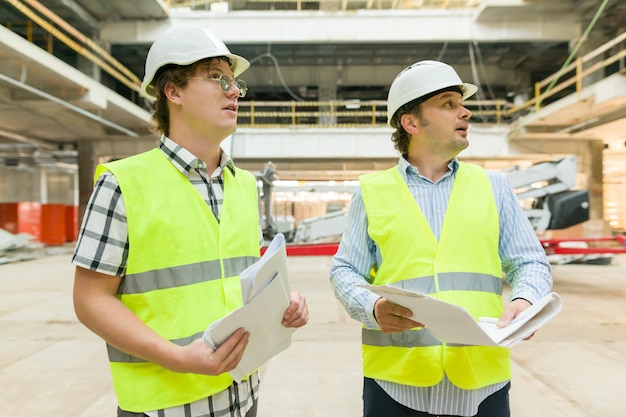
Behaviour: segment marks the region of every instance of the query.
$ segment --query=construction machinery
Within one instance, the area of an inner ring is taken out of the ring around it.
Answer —
[[[540,162],[525,168],[517,166],[502,171],[514,190],[533,228],[539,236],[550,230],[565,229],[589,220],[589,191],[577,189],[577,162],[574,154],[554,161]],[[272,183],[276,176],[275,166],[269,164],[258,176],[263,186],[260,192],[265,203],[264,230],[268,232],[266,238],[270,238],[279,231],[288,237],[287,241],[293,245],[307,246],[316,254],[333,254],[347,223],[347,209],[301,220],[295,229],[293,220],[280,222],[270,216]],[[614,254],[626,253],[626,237],[607,237],[556,239],[540,239],[551,263],[592,263],[605,264],[610,262]],[[308,251],[299,249],[297,253],[301,254]],[[321,253],[315,248],[325,251],[330,253]]]
[[[527,168],[513,167],[503,172],[514,190],[523,207],[534,230],[539,234],[549,230],[564,229],[583,222],[589,219],[589,193],[585,190],[576,190],[576,156],[568,156],[559,160],[537,163]],[[294,242],[299,243],[328,241],[333,238],[339,238],[346,224],[346,210],[302,220],[299,224],[294,236]]]
[[[524,169],[517,167],[509,169],[505,173],[518,198],[524,207],[533,229],[540,235],[549,230],[565,229],[589,220],[589,191],[576,189],[576,156],[568,156],[557,160],[538,163]],[[578,263],[609,264],[615,254],[626,253],[626,238],[622,236],[598,237],[580,237],[572,238],[539,238],[550,262],[555,264]]]
[[[572,155],[553,161],[541,162],[524,169],[517,166],[503,172],[516,193],[517,197],[524,207],[529,220],[534,230],[538,233],[542,233],[548,230],[564,229],[583,222],[589,220],[589,193],[585,190],[576,190],[576,157]]]

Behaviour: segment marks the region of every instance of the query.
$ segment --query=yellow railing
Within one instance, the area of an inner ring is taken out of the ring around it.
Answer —
[[[593,82],[595,75],[596,80],[604,78],[614,72],[624,72],[626,68],[626,49],[624,43],[626,39],[626,31],[624,33],[591,52],[579,58],[563,69],[541,81],[535,83],[534,89],[535,93],[533,98],[520,105],[510,107],[505,113],[505,116],[513,116],[527,110],[538,111],[547,100],[559,98],[558,94],[571,94],[576,93],[580,99],[586,81]],[[607,53],[609,57],[603,58]]]
[[[292,127],[345,128],[358,127],[385,127],[387,121],[386,100],[343,100],[318,102],[314,101],[251,101],[241,100],[239,104],[238,123],[239,127],[261,128]],[[486,123],[500,124],[504,122],[505,115],[512,105],[504,100],[468,100],[463,104],[472,111],[474,119]]]
[[[32,33],[32,21],[44,30],[47,36],[53,36],[77,53],[90,60],[112,76],[135,92],[139,92],[141,81],[135,74],[123,65],[108,52],[101,47],[92,40],[77,30],[71,25],[42,4],[36,1],[26,0],[23,2],[19,0],[5,0],[23,14],[29,19],[27,26]],[[48,52],[52,54],[52,44],[49,45]],[[34,8],[32,9],[27,6],[25,2]],[[32,42],[27,33],[27,39]],[[45,20],[39,13],[46,17]],[[10,22],[7,27],[11,26]],[[37,9],[37,13],[33,9]]]
[[[543,104],[557,99],[564,95],[576,93],[580,96],[585,83],[589,83],[607,76],[613,72],[625,70],[626,50],[626,31],[619,36],[584,56],[580,57],[566,67],[549,77],[535,84],[535,96],[524,103],[517,105],[505,100],[469,100],[464,103],[473,113],[473,122],[498,124],[511,122],[530,112],[539,110]],[[337,127],[386,126],[386,101],[376,100],[344,100],[317,102],[295,101],[250,101],[242,100],[240,104],[239,123],[241,127],[267,128],[274,127]],[[30,10],[19,0],[6,0],[47,31],[49,47],[51,50],[50,33],[78,52],[88,58],[135,92],[139,89],[140,80],[110,55],[79,33],[71,32],[80,42],[74,41]],[[420,0],[422,4],[439,5],[439,7],[451,7],[457,4],[464,4],[468,7],[475,7],[481,0],[448,1],[444,0]],[[33,2],[40,12],[52,17],[55,23],[67,29],[67,24],[37,2]],[[31,21],[26,23],[26,37],[32,42],[33,38]],[[186,3],[207,4],[216,0],[190,0]],[[180,1],[169,1],[167,7],[175,7],[183,3]]]
[[[558,72],[535,84],[535,96],[518,106],[506,100],[468,100],[463,104],[473,112],[472,123],[486,123],[499,125],[512,122],[531,111],[539,110],[542,104],[555,100],[564,95],[576,93],[580,98],[584,84],[599,80],[613,73],[626,71],[626,32],[593,51],[579,58],[570,65]],[[291,127],[345,128],[360,127],[386,127],[386,100],[344,100],[319,102],[301,101],[249,101],[241,100],[238,122],[240,127],[262,128]]]
[[[22,22],[8,22],[6,25],[7,29],[19,34],[32,43],[37,45],[51,54],[53,53],[53,38],[51,34],[47,32],[37,35],[33,29],[33,23],[30,19]]]

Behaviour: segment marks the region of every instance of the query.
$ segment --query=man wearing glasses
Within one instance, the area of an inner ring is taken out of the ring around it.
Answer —
[[[213,416],[256,416],[259,380],[257,371],[242,381],[233,381],[227,372],[235,368],[244,353],[250,335],[241,328],[215,351],[200,338],[207,326],[242,305],[239,273],[258,259],[263,238],[260,229],[256,179],[253,175],[236,167],[220,145],[237,127],[238,99],[247,93],[246,82],[234,79],[249,67],[249,61],[230,52],[221,40],[205,28],[194,26],[177,26],[170,29],[154,42],[147,56],[142,93],[155,101],[153,117],[155,129],[161,136],[158,147],[147,152],[97,167],[95,187],[87,208],[72,261],[75,265],[74,304],[77,316],[82,323],[106,341],[113,381],[118,403],[117,416],[184,417]],[[284,314],[282,324],[287,327],[302,327],[308,320],[306,301],[300,293],[292,292],[290,305]]]

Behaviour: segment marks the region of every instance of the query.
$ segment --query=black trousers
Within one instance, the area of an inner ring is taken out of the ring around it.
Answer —
[[[434,416],[431,414],[411,409],[397,402],[386,393],[375,380],[365,377],[364,382],[363,391],[364,417],[419,417]],[[478,413],[475,417],[510,417],[509,396],[510,383],[504,387],[486,398],[479,406]]]

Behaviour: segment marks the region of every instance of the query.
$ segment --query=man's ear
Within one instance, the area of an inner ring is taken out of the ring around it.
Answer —
[[[165,84],[164,89],[164,94],[168,100],[175,104],[179,104],[181,99],[180,92],[180,87],[178,86],[174,83],[170,81]]]
[[[405,131],[410,134],[415,134],[419,133],[419,126],[417,122],[417,119],[413,114],[407,113],[401,116],[400,122]]]

